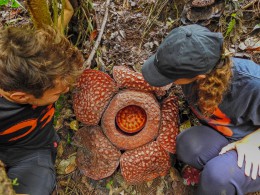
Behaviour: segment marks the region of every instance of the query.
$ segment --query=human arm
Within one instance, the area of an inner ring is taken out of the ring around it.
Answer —
[[[59,16],[58,21],[58,30],[61,32],[63,32],[64,27],[67,26],[74,13],[74,10],[69,0],[65,0],[64,13],[64,17],[62,22],[62,18],[63,17]]]
[[[220,154],[223,154],[231,150],[236,150],[238,155],[238,165],[241,169],[245,161],[245,173],[248,177],[249,176],[251,175],[252,179],[256,179],[257,175],[260,176],[260,128],[255,131],[241,139],[241,140],[231,143],[226,146],[222,148]]]

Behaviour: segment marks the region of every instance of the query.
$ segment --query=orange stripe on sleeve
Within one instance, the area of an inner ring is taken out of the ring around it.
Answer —
[[[46,124],[48,124],[51,120],[54,114],[55,110],[53,107],[42,117],[43,118],[39,121],[41,122],[45,120],[46,118],[47,120],[42,126],[42,128],[46,126]]]
[[[25,121],[19,123],[15,125],[0,133],[0,137],[2,135],[4,135],[10,134],[16,132],[27,127],[31,127],[30,130],[35,128],[37,125],[37,119],[33,119]]]

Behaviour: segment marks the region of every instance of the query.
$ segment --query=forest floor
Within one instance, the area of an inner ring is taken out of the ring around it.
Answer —
[[[135,70],[140,71],[141,66],[146,59],[156,51],[156,49],[169,31],[175,27],[186,24],[197,23],[205,26],[209,28],[213,31],[221,31],[225,36],[225,42],[228,49],[234,56],[244,58],[251,59],[260,64],[260,1],[250,0],[241,1],[237,0],[216,0],[215,4],[206,8],[196,9],[190,8],[190,1],[172,0],[114,0],[109,3],[107,21],[101,41],[95,56],[92,61],[91,68],[101,70],[110,74],[114,65],[125,65],[129,66]],[[58,184],[53,194],[62,195],[101,195],[105,194],[114,195],[118,194],[123,195],[153,195],[171,194],[184,195],[193,194],[196,187],[184,185],[183,179],[180,174],[178,164],[176,164],[174,154],[172,157],[172,167],[166,176],[157,178],[152,181],[142,183],[138,185],[128,185],[124,180],[120,172],[120,168],[110,177],[97,181],[91,179],[83,175],[79,170],[75,162],[77,148],[71,143],[75,132],[83,125],[77,121],[73,112],[71,94],[68,94],[59,99],[56,105],[57,109],[55,116],[55,127],[61,138],[56,163]],[[81,50],[85,58],[88,59],[103,22],[106,9],[105,0],[87,0],[85,1],[77,1],[80,5],[74,5],[77,10],[69,25],[69,29],[67,33],[68,38]],[[20,25],[31,22],[27,11],[20,7],[17,9],[6,7],[1,7],[0,26],[15,25]],[[181,92],[177,89],[179,98],[180,110],[180,121],[181,129],[198,124],[198,122],[192,114],[182,96]]]

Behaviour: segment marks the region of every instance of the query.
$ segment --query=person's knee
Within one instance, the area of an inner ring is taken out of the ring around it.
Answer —
[[[184,131],[177,136],[177,142],[176,151],[178,159],[198,169],[202,169],[205,164],[210,160],[218,155],[222,147],[228,144],[229,143],[227,139],[222,135],[217,132],[211,128],[207,126],[194,126]]]
[[[19,194],[41,195],[50,195],[53,191],[56,185],[56,176],[54,172],[50,169],[45,168],[47,169],[41,169],[41,178],[36,172],[37,177],[25,178],[20,175],[16,175],[15,173],[9,173],[9,177],[12,178],[17,178],[17,181],[18,185],[15,185],[14,188],[15,192]]]
[[[14,186],[15,192],[20,194],[41,195],[47,195],[51,194],[56,184],[56,176],[53,161],[52,163],[51,152],[48,150],[40,150],[24,157],[24,159],[18,162],[15,166],[11,166],[8,171],[8,176],[11,180],[17,178],[18,185]]]
[[[215,164],[209,162],[205,165],[203,170],[201,174],[201,180],[202,182],[214,185],[216,184],[221,185],[225,185],[229,183],[229,182],[232,178],[232,172],[227,172],[225,168],[224,170],[222,166],[220,166],[220,167]]]
[[[196,128],[194,129],[195,128],[186,130],[178,135],[177,137],[176,146],[176,152],[178,159],[188,164],[192,165],[195,159],[199,158],[198,157],[201,153],[202,147],[200,135],[199,136]]]
[[[219,164],[214,162],[214,159],[213,161],[209,161],[204,167],[203,171],[201,172],[200,179],[200,193],[203,194],[221,194],[225,195],[232,194],[235,192],[234,182],[235,172],[234,167],[226,166],[225,165],[221,163]]]

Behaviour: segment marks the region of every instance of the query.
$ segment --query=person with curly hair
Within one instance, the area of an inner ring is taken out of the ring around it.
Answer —
[[[36,30],[29,27],[8,27],[0,31],[0,136],[0,159],[5,163],[8,177],[13,180],[16,180],[18,184],[13,186],[17,194],[43,195],[47,195],[51,194],[56,183],[55,170],[54,165],[55,161],[57,144],[59,140],[53,126],[54,104],[62,94],[66,93],[74,83],[81,71],[83,63],[83,58],[81,52],[76,48],[62,35],[50,27],[46,27]]]
[[[181,132],[177,137],[177,146],[176,150],[177,158],[183,162],[197,169],[201,170],[197,193],[200,195],[220,195],[224,194],[229,195],[241,195],[251,192],[260,191],[260,66],[250,60],[230,57],[223,47],[223,34],[216,32],[212,32],[208,29],[194,23],[193,25],[181,26],[172,30],[159,47],[155,54],[148,59],[142,66],[142,73],[145,79],[150,85],[159,87],[172,83],[181,85],[184,94],[191,109],[201,122],[201,126],[194,126]]]

